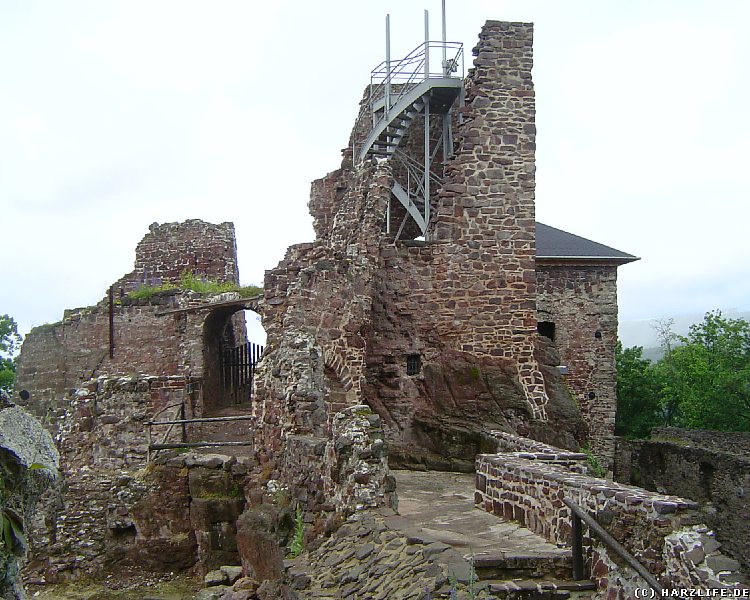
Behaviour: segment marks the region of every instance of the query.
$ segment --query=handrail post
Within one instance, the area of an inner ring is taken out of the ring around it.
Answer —
[[[386,77],[385,82],[384,115],[387,120],[391,107],[390,103],[391,87],[391,70],[390,47],[390,16],[388,13],[386,16]]]
[[[181,436],[181,440],[183,443],[187,442],[187,434],[186,423],[183,422],[181,425],[182,432]],[[186,418],[186,414],[184,402],[180,407],[180,420],[184,421]]]
[[[443,76],[446,77],[450,76],[447,59],[447,50],[446,46],[447,42],[446,19],[446,15],[445,0],[442,0],[442,58]]]
[[[424,11],[424,20],[425,42],[424,72],[425,80],[429,79],[430,74],[429,51],[429,13],[426,8]]]
[[[571,514],[573,518],[577,517],[586,524],[589,528],[590,535],[595,535],[609,548],[622,558],[628,566],[644,579],[647,583],[656,593],[661,594],[663,588],[653,575],[629,552],[589,514],[569,498],[564,498],[563,503],[571,510]]]
[[[583,559],[583,530],[581,520],[576,513],[572,513],[572,544],[572,560],[573,580],[578,581],[585,579],[583,572],[584,570]]]

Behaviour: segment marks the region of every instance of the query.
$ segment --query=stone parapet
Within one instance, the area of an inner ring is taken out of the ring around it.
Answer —
[[[669,427],[659,427],[651,429],[651,440],[670,442],[680,445],[692,446],[709,450],[732,454],[742,457],[750,458],[750,432],[723,432],[711,430],[700,430]]]
[[[588,473],[588,458],[585,453],[568,451],[521,436],[501,431],[494,430],[489,433],[498,445],[498,451],[521,459],[544,462],[561,466],[573,471],[584,474]]]
[[[696,502],[675,496],[654,493],[642,489],[584,475],[552,463],[502,453],[477,456],[477,481],[476,502],[486,510],[503,518],[516,520],[557,545],[569,545],[571,538],[571,512],[562,500],[570,499],[591,515],[667,587],[678,587],[708,589],[712,587],[733,588],[741,577],[738,572],[739,563],[721,557],[712,532],[704,525]],[[586,528],[584,535],[585,560],[592,577],[597,581],[599,589],[632,597],[636,588],[643,588],[645,584],[635,572],[624,566],[612,551]]]
[[[742,434],[660,428],[653,431],[659,438],[650,440],[618,440],[617,465],[616,476],[619,481],[679,495],[701,503],[705,506],[705,521],[715,532],[724,552],[740,562],[745,570],[750,574],[750,505],[747,498],[750,481],[750,456],[742,454],[744,438]]]

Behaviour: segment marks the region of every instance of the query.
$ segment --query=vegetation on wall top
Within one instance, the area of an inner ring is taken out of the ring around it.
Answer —
[[[203,294],[218,294],[230,292],[237,292],[241,297],[245,298],[259,295],[263,293],[262,288],[255,286],[241,286],[235,283],[229,282],[219,282],[215,280],[200,277],[191,272],[186,271],[181,274],[180,279],[178,283],[169,283],[153,286],[145,285],[129,293],[128,297],[135,299],[148,299],[161,292],[172,291],[192,291]]]

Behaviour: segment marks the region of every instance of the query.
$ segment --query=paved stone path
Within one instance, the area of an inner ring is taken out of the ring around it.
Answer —
[[[520,556],[529,558],[562,559],[569,557],[570,551],[551,544],[517,523],[503,520],[474,506],[474,474],[442,472],[392,471],[397,480],[397,492],[399,500],[398,515],[386,517],[386,524],[411,536],[423,538],[427,541],[441,542],[462,551],[467,558],[472,555],[476,558]]]

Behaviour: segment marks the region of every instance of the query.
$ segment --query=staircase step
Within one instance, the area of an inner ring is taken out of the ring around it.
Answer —
[[[519,580],[491,581],[482,582],[495,599],[514,599],[540,600],[553,599],[558,600],[579,598],[592,598],[592,593],[596,591],[596,584],[589,580],[578,581],[560,580]]]
[[[480,580],[497,579],[507,580],[512,579],[538,579],[548,577],[563,579],[570,575],[572,567],[572,558],[570,554],[559,554],[536,553],[532,554],[505,554],[497,556],[475,556],[474,561],[474,566]]]

